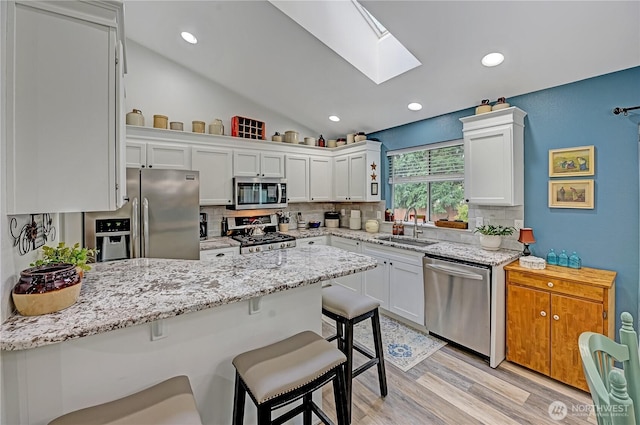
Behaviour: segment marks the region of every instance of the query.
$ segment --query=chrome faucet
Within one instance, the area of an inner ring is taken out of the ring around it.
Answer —
[[[412,209],[414,213],[414,222],[413,237],[417,239],[418,238],[418,234],[422,234],[423,232],[422,230],[418,230],[417,217],[417,211],[415,207],[410,207],[407,211],[405,216],[404,221],[409,221],[410,213]]]

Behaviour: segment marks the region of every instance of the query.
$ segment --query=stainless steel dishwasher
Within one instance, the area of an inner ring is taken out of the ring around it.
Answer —
[[[425,324],[430,333],[444,338],[486,356],[490,356],[490,322],[491,266],[436,257],[426,256],[423,260],[424,273],[425,319]]]

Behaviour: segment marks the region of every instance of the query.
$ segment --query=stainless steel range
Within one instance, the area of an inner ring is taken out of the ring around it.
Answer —
[[[240,253],[245,254],[296,247],[295,237],[282,233],[276,232],[277,224],[277,215],[270,215],[250,217],[241,217],[229,218],[229,231],[233,239],[241,242]]]

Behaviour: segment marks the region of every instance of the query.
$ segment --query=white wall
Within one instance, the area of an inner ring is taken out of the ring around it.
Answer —
[[[226,135],[230,135],[230,121],[232,116],[242,116],[266,122],[267,140],[275,131],[298,130],[301,137],[309,136],[318,137],[313,130],[261,106],[223,86],[205,78],[162,56],[130,40],[127,40],[127,73],[125,77],[126,109],[129,113],[133,108],[141,110],[145,118],[145,126],[153,127],[153,115],[164,115],[169,117],[169,121],[183,121],[185,131],[191,131],[191,124],[193,120],[203,121],[208,125],[216,118],[222,119]]]

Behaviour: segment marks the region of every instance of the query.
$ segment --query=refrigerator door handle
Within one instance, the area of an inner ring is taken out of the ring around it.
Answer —
[[[131,258],[135,258],[139,257],[139,253],[137,250],[139,236],[139,202],[137,197],[132,200],[132,229],[131,236],[132,240],[130,250],[131,248]]]
[[[143,201],[143,221],[142,225],[143,227],[143,246],[142,253],[141,257],[147,257],[147,251],[149,244],[149,200],[145,197]]]

